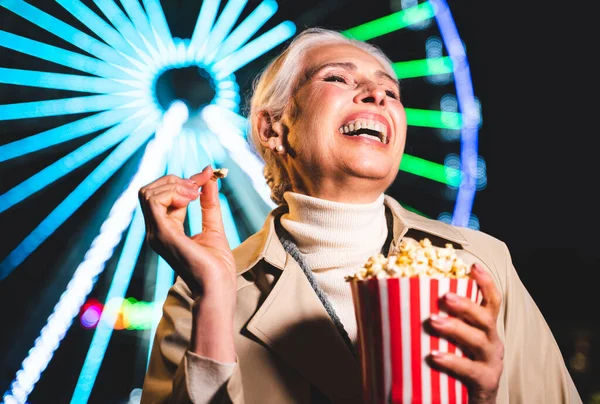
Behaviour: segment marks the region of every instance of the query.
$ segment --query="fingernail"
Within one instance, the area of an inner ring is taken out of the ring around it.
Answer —
[[[454,293],[448,292],[450,293],[446,293],[445,298],[448,302],[453,303],[459,302],[458,301],[458,297]]]
[[[444,317],[437,314],[432,314],[430,317],[430,322],[431,320],[432,324],[440,326],[444,324],[446,319]]]
[[[442,357],[442,353],[440,351],[436,350],[432,350],[430,353],[431,356],[435,358],[440,358]]]
[[[471,270],[479,274],[481,274],[483,271],[481,267],[477,264],[474,263],[471,267]]]

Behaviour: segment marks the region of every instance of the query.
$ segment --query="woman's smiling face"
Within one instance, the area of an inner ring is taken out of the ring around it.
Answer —
[[[304,74],[294,95],[289,111],[282,120],[287,132],[284,145],[288,152],[284,157],[284,163],[289,173],[295,191],[330,200],[348,200],[342,195],[349,191],[370,194],[361,199],[372,199],[386,190],[396,176],[405,144],[407,126],[405,111],[399,97],[398,82],[388,75],[380,62],[370,54],[354,46],[335,44],[316,47],[310,50],[304,58]]]

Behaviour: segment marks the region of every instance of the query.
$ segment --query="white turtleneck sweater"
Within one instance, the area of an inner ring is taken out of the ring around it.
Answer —
[[[319,286],[325,293],[353,343],[356,343],[357,328],[350,286],[345,280],[345,276],[353,274],[373,255],[379,253],[387,237],[387,224],[385,216],[384,195],[380,195],[374,202],[366,204],[349,204],[329,201],[287,191],[283,196],[289,207],[289,212],[281,216],[281,224],[292,236],[308,267],[313,273]]]

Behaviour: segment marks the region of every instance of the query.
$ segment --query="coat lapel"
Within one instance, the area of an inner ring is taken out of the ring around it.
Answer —
[[[286,262],[283,272],[269,295],[248,324],[247,329],[274,351],[306,379],[334,402],[361,402],[360,375],[359,365],[346,345],[334,324],[300,268],[291,257]]]

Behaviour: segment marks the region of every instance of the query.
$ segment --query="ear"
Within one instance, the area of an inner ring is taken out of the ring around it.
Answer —
[[[281,121],[275,122],[266,110],[259,113],[257,121],[257,129],[261,143],[265,147],[274,150],[279,145],[284,145],[284,136],[286,132],[286,127]]]

